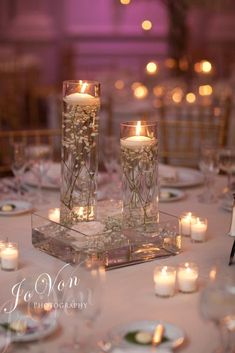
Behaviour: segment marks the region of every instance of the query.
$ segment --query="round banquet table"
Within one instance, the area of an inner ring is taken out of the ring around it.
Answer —
[[[197,214],[208,218],[208,240],[204,243],[194,244],[187,238],[183,238],[182,252],[178,255],[128,267],[107,271],[102,311],[99,319],[99,323],[96,327],[97,337],[106,335],[109,330],[115,326],[137,320],[161,320],[172,323],[180,327],[186,332],[186,342],[176,350],[185,353],[211,352],[217,346],[219,338],[217,330],[212,323],[204,320],[200,314],[199,305],[200,291],[206,284],[211,266],[216,265],[222,271],[228,271],[235,275],[235,265],[228,267],[228,260],[234,238],[227,236],[232,213],[222,209],[219,202],[211,205],[206,205],[198,202],[197,195],[202,191],[202,187],[186,188],[186,199],[174,202],[160,203],[160,210],[179,216],[183,211],[191,211]],[[36,269],[48,270],[52,268],[61,268],[63,264],[60,260],[54,258],[34,248],[31,242],[31,218],[30,214],[11,217],[0,217],[0,236],[3,240],[7,236],[10,240],[19,242],[20,256],[20,269],[12,272],[0,271],[0,294],[1,306],[3,301],[11,297],[11,288],[19,279],[28,275]],[[159,264],[176,266],[187,261],[195,262],[199,267],[200,274],[199,290],[195,293],[188,294],[176,293],[172,298],[161,298],[154,295],[153,273],[155,266]],[[58,352],[60,346],[66,339],[66,332],[65,327],[69,324],[69,320],[65,315],[61,321],[59,329],[41,343],[45,352]],[[8,351],[26,352],[38,352],[37,342],[31,342],[25,345],[15,344]],[[59,192],[45,190],[45,194],[50,203],[42,207],[46,208],[58,206],[59,198]],[[222,190],[226,183],[225,177],[218,176],[216,180],[216,189]]]

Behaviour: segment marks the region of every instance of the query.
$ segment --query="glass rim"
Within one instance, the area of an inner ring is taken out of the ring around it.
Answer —
[[[141,121],[141,127],[154,126],[158,125],[157,124],[157,120],[153,120],[149,121],[145,120],[133,120],[129,121],[121,122],[120,125],[124,127],[131,127],[136,126],[137,122]]]
[[[66,84],[77,85],[82,83],[86,83],[96,85],[100,85],[100,82],[95,80],[86,80],[80,79],[77,79],[73,80],[65,80],[63,81],[63,85]]]

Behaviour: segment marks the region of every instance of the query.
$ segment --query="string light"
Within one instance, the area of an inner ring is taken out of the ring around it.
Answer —
[[[141,23],[143,24],[141,25],[143,30],[148,31],[152,29],[152,22],[149,20],[145,20]]]
[[[146,66],[146,70],[148,74],[155,74],[157,72],[158,68],[157,64],[154,62],[149,62]]]

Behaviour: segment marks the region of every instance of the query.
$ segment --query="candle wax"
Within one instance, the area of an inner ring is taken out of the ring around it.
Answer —
[[[64,101],[68,104],[73,105],[95,105],[99,104],[100,100],[98,97],[94,97],[91,95],[87,93],[82,93],[77,92],[73,93],[64,97]]]

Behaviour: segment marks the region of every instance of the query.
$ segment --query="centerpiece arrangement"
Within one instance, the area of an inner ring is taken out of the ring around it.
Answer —
[[[122,202],[105,201],[97,205],[97,183],[99,122],[98,115],[100,107],[100,85],[96,81],[65,81],[63,85],[62,153],[61,172],[60,210],[32,214],[32,240],[34,246],[65,261],[75,261],[77,255],[94,256],[101,258],[106,266],[110,268],[148,260],[158,257],[178,254],[180,247],[178,218],[170,215],[162,215],[159,221],[158,198],[158,153],[157,126],[156,122],[138,121],[121,123],[121,160],[123,175],[123,195]]]

